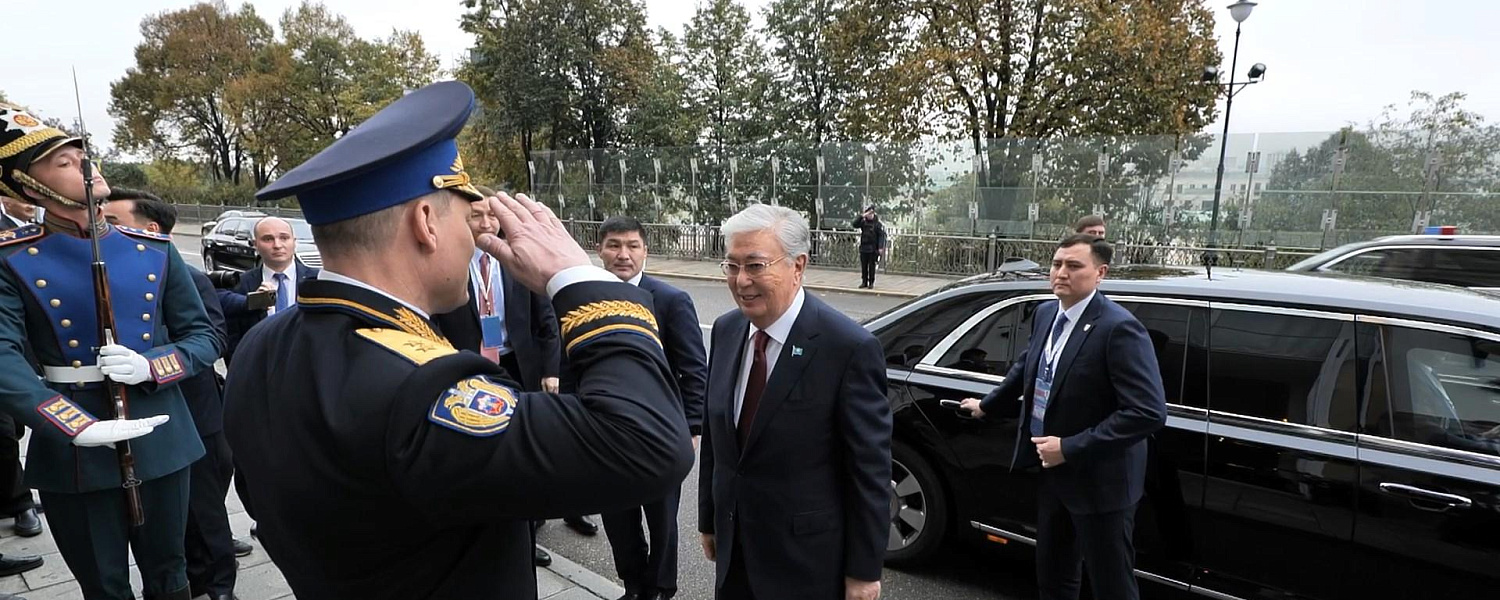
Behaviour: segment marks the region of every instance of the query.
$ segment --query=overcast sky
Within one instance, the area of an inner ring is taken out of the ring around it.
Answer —
[[[1244,27],[1240,53],[1240,77],[1255,61],[1268,64],[1267,78],[1236,97],[1231,132],[1298,132],[1335,130],[1350,120],[1361,124],[1377,116],[1384,105],[1405,102],[1411,90],[1469,93],[1468,108],[1500,121],[1500,79],[1490,71],[1500,62],[1500,44],[1494,43],[1493,26],[1500,21],[1500,4],[1470,0],[1410,1],[1406,0],[1262,0]],[[75,112],[69,67],[77,65],[86,122],[98,142],[107,142],[113,124],[106,111],[110,84],[134,64],[133,49],[140,40],[138,24],[145,15],[190,6],[192,0],[72,0],[62,12],[58,4],[39,0],[3,0],[7,34],[0,47],[0,88],[11,98],[70,123]],[[394,28],[416,29],[449,68],[472,42],[457,26],[463,8],[458,0],[323,0],[330,9],[345,16],[363,37],[384,37]],[[696,0],[646,0],[651,24],[677,30],[691,17]],[[1227,71],[1235,26],[1224,7],[1233,0],[1211,0]],[[262,17],[273,22],[301,0],[250,0]],[[770,0],[742,0],[758,14]],[[71,31],[87,31],[83,36],[67,35]]]

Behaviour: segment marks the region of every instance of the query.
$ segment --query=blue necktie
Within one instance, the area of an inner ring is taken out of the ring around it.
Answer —
[[[1052,370],[1054,370],[1056,357],[1060,356],[1061,348],[1058,347],[1060,338],[1068,321],[1067,313],[1061,313],[1056,321],[1051,333],[1051,354],[1044,356],[1044,367],[1046,370],[1046,377],[1050,381],[1053,375]]]
[[[287,309],[292,303],[287,286],[287,277],[285,273],[274,273],[274,278],[277,283],[275,308],[277,312]]]
[[[1058,346],[1061,335],[1068,321],[1066,313],[1060,313],[1052,330],[1050,342],[1050,354],[1044,346],[1037,383],[1038,392],[1033,399],[1032,413],[1029,428],[1032,437],[1040,437],[1044,435],[1043,430],[1045,412],[1050,408],[1051,388],[1055,358],[1060,356],[1062,349]]]

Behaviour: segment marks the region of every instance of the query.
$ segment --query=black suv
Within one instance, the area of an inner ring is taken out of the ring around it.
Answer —
[[[1345,245],[1308,258],[1289,267],[1292,271],[1327,271],[1447,284],[1496,291],[1500,291],[1500,236],[1470,235],[1407,235],[1387,237]]]
[[[204,265],[206,271],[225,270],[244,272],[259,265],[259,257],[253,245],[252,237],[255,224],[265,215],[238,217],[223,217],[215,223],[214,228],[201,238]],[[294,252],[299,260],[311,267],[321,267],[321,256],[313,241],[310,225],[304,219],[286,218],[292,229],[297,245]]]
[[[1138,509],[1135,534],[1140,578],[1216,598],[1490,598],[1500,586],[1500,298],[1456,287],[1327,274],[1251,271],[1124,267],[1111,272],[1100,291],[1133,312],[1149,330],[1159,357],[1169,410],[1167,426],[1150,439],[1147,492]],[[1054,299],[1044,278],[995,273],[961,282],[880,315],[866,324],[884,342],[895,422],[892,517],[888,560],[895,564],[928,558],[946,538],[958,536],[1013,546],[1035,544],[1036,471],[1010,470],[1022,408],[973,420],[940,402],[982,396],[996,385],[1028,344],[1035,308]]]

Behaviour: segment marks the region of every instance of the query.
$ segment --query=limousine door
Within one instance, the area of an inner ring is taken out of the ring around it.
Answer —
[[[1353,316],[1274,307],[1212,303],[1210,335],[1207,471],[1204,527],[1198,530],[1198,573],[1193,585],[1238,598],[1311,598],[1326,600],[1346,597],[1352,568],[1355,488],[1359,482],[1354,449],[1357,410],[1356,359]]]
[[[1369,380],[1358,453],[1361,481],[1355,540],[1359,544],[1357,588],[1363,598],[1494,598],[1500,589],[1500,336],[1402,320],[1360,317],[1361,338],[1378,340],[1367,357],[1361,355]]]

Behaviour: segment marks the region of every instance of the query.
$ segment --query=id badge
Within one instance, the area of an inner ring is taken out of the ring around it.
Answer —
[[[1040,376],[1036,378],[1031,418],[1033,423],[1040,423],[1044,422],[1044,417],[1048,404],[1050,393],[1051,380]]]
[[[485,348],[501,348],[505,341],[504,331],[502,325],[501,317],[497,315],[481,317],[482,343]]]

